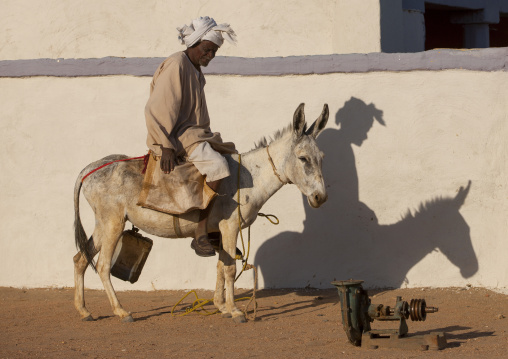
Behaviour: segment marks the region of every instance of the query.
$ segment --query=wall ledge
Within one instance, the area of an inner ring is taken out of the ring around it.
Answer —
[[[394,53],[343,54],[257,58],[225,57],[217,56],[209,67],[202,69],[206,75],[269,76],[301,75],[343,73],[360,73],[386,71],[396,72],[407,71],[435,71],[455,69],[477,71],[508,71],[508,47],[483,49],[463,50],[440,49],[415,53]],[[9,78],[41,76],[64,77],[87,77],[120,75],[143,76],[152,76],[158,66],[164,59],[163,57],[151,58],[132,58],[107,57],[103,58],[75,59],[46,59],[0,60],[0,77]]]

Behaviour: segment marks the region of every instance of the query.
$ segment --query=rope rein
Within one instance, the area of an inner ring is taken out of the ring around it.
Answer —
[[[272,167],[274,173],[282,184],[284,185],[287,183],[283,181],[278,173],[275,165],[269,152],[269,146],[267,146],[266,149],[268,156],[269,161]]]
[[[244,297],[235,299],[234,302],[245,300],[249,300],[243,311],[244,315],[247,317],[248,308],[252,302],[254,303],[253,316],[253,320],[255,320],[257,311],[256,290],[258,279],[258,275],[257,268],[253,265],[249,264],[248,260],[250,252],[251,226],[248,226],[248,239],[247,254],[242,257],[243,268],[236,277],[234,282],[236,282],[244,271],[253,269],[255,274],[254,279],[253,295],[250,297]],[[171,315],[175,315],[174,310],[186,297],[192,293],[195,295],[196,299],[191,306],[185,308],[185,312],[178,315],[179,316],[184,316],[197,310],[201,310],[205,313],[198,312],[196,313],[203,315],[212,315],[218,313],[218,309],[212,312],[203,308],[206,304],[213,303],[213,299],[203,299],[199,298],[196,292],[192,289],[173,306],[171,311]],[[242,218],[240,206],[240,180],[241,158],[241,154],[238,154],[238,168],[237,189],[238,187],[237,198],[238,226],[242,244],[242,253],[245,253],[245,247],[241,223],[242,225]],[[270,214],[258,213],[257,215],[261,217],[265,217],[269,222],[275,225],[279,225],[279,219],[274,215]],[[285,184],[278,175],[274,164],[268,151],[268,146],[267,148],[268,156],[275,173],[280,181]]]

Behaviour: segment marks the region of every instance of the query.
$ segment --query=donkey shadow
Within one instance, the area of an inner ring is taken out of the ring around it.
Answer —
[[[289,231],[281,233],[263,243],[256,253],[254,264],[259,267],[266,288],[299,288],[304,287],[329,288],[332,280],[363,279],[369,287],[400,287],[408,283],[407,273],[428,254],[437,250],[444,254],[449,261],[458,267],[463,278],[469,278],[478,271],[478,261],[472,246],[469,227],[459,211],[467,196],[471,185],[470,180],[466,188],[461,188],[456,196],[434,198],[421,203],[415,213],[408,212],[398,223],[387,225],[379,225],[375,213],[364,203],[359,200],[358,177],[352,145],[361,146],[367,138],[367,134],[375,121],[384,126],[383,112],[374,106],[353,97],[336,113],[336,121],[340,129],[326,129],[318,139],[320,149],[328,155],[323,165],[323,173],[328,192],[328,201],[320,210],[311,209],[303,197],[306,216],[303,233]],[[429,275],[440,275],[437,267]],[[331,164],[331,158],[338,159]]]

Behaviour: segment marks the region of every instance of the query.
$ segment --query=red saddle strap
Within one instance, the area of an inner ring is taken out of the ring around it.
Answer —
[[[82,178],[81,182],[83,182],[88,176],[102,168],[117,162],[129,161],[132,160],[143,159],[144,161],[144,167],[142,171],[143,175],[145,173],[148,162],[149,157],[150,153],[146,154],[147,155],[131,158],[118,160],[107,163],[99,167],[98,167],[91,171]]]

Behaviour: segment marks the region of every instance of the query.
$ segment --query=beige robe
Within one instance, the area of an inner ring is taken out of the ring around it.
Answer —
[[[184,52],[178,52],[167,58],[157,69],[150,86],[150,96],[145,108],[145,115],[148,132],[147,144],[151,151],[157,155],[161,155],[160,146],[175,149],[177,156],[188,156],[200,142],[207,141],[218,153],[236,153],[234,143],[223,143],[219,132],[213,133],[210,128],[210,120],[207,108],[204,87],[206,82],[203,74],[195,68]]]
[[[206,141],[218,152],[224,154],[237,153],[234,144],[230,142],[224,143],[221,138],[220,133],[213,133],[210,128],[210,123],[204,91],[205,79],[203,74],[195,68],[184,52],[178,52],[167,58],[157,69],[150,86],[150,96],[145,108],[145,118],[148,131],[147,144],[151,152],[138,205],[171,214],[181,214],[194,209],[205,209],[216,194],[207,186],[203,177],[197,170],[195,166],[187,162],[179,165],[169,174],[164,174],[160,168],[161,146],[174,149],[177,157],[185,159],[200,142]]]

